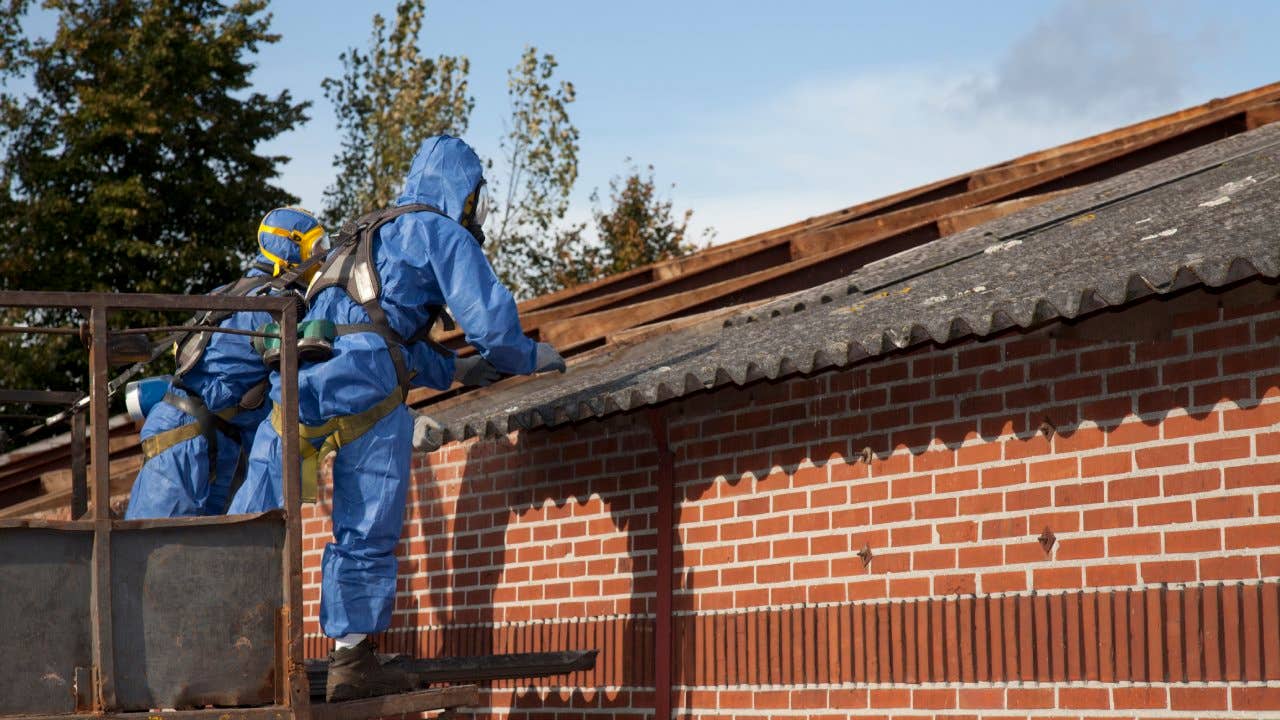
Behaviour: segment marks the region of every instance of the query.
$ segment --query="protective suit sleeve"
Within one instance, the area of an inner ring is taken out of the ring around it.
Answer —
[[[455,369],[455,360],[452,355],[446,356],[430,347],[426,342],[418,341],[405,347],[406,362],[413,376],[410,385],[417,387],[427,387],[439,390],[445,390],[452,386]]]
[[[535,368],[536,343],[523,334],[514,297],[498,279],[478,243],[461,227],[449,222],[437,222],[429,233],[432,250],[429,254],[437,280],[452,315],[464,330],[466,339],[497,369],[508,374],[531,374]]]

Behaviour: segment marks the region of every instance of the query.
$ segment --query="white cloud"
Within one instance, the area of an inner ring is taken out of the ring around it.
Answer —
[[[722,242],[987,165],[1114,127],[1123,116],[1081,117],[1064,114],[1050,121],[995,106],[976,104],[972,88],[990,85],[990,77],[977,72],[948,72],[928,67],[868,73],[850,78],[806,81],[782,94],[766,106],[710,120],[688,144],[701,148],[702,158],[712,177],[677,195],[695,209],[695,222],[715,227]],[[725,192],[708,191],[719,185]]]
[[[695,165],[675,155],[657,161],[660,168],[675,167],[683,182],[677,199],[695,207],[695,225],[712,225],[723,242],[1070,141],[1173,110],[1186,103],[1193,56],[1213,45],[1207,28],[1195,37],[1180,37],[1160,25],[1160,14],[1152,4],[1091,1],[1062,4],[1011,46],[1004,56],[990,67],[906,66],[868,69],[850,76],[819,76],[797,82],[766,103],[726,108],[723,112],[700,118],[672,146],[699,149]]]

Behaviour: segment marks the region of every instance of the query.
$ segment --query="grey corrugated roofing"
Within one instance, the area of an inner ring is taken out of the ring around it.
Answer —
[[[1280,123],[1235,136],[1084,188],[1079,191],[863,267],[846,278],[774,300],[751,311],[620,347],[573,364],[569,373],[506,382],[429,410],[456,439],[556,424],[633,409],[710,388],[838,366],[927,342],[945,343],[969,336],[986,336],[1014,326],[1028,327],[1196,285],[1220,286],[1253,276],[1280,277],[1280,127]]]

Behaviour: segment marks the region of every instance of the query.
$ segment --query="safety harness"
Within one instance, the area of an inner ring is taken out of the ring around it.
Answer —
[[[302,458],[302,499],[311,503],[317,498],[319,467],[328,456],[344,445],[354,441],[402,404],[407,396],[412,375],[406,364],[403,348],[420,341],[438,353],[452,358],[453,353],[429,337],[436,320],[442,320],[446,329],[452,329],[453,324],[442,305],[427,305],[428,317],[424,325],[408,338],[403,337],[392,327],[380,302],[382,283],[374,258],[374,246],[379,228],[406,213],[429,212],[448,217],[442,210],[428,204],[409,204],[374,211],[344,225],[337,234],[333,248],[305,295],[308,305],[324,290],[338,286],[365,310],[370,319],[368,323],[340,324],[334,327],[337,336],[369,332],[381,336],[397,376],[397,387],[392,393],[367,410],[350,415],[333,418],[321,425],[299,425],[300,447]],[[278,407],[273,407],[271,422],[278,434],[283,434],[281,414]],[[317,450],[310,441],[322,438],[323,442]]]
[[[163,401],[192,417],[193,421],[144,439],[141,443],[145,462],[178,444],[197,437],[205,437],[209,460],[209,480],[211,487],[216,479],[218,433],[238,440],[238,430],[230,421],[241,412],[258,408],[265,400],[268,383],[265,379],[248,390],[236,404],[217,412],[210,411],[198,393],[183,383],[183,377],[195,367],[203,356],[212,337],[212,332],[205,331],[193,334],[180,344],[177,354],[177,367],[172,385],[186,393],[182,396],[171,392],[164,396]],[[210,295],[245,296],[255,294],[265,289],[276,289],[277,281],[271,276],[272,266],[257,264],[255,268],[268,274],[240,278],[235,283],[213,290]],[[227,505],[245,478],[249,448],[242,444],[227,497]],[[215,327],[231,316],[233,311],[205,311],[197,318],[196,325]]]

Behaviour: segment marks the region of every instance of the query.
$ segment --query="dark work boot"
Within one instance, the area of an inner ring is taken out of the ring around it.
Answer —
[[[327,677],[326,699],[329,703],[404,692],[414,689],[416,682],[412,676],[392,663],[384,665],[375,653],[373,643],[367,637],[352,648],[335,649],[331,654]]]

